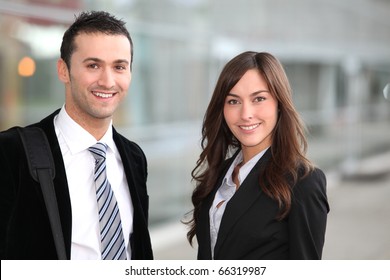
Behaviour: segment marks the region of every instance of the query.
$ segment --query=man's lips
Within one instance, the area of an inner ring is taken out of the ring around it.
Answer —
[[[103,98],[110,98],[114,96],[116,94],[114,93],[108,93],[96,91],[92,91],[92,94],[98,97]]]

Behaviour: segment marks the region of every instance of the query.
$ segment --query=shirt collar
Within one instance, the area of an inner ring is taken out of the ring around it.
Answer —
[[[242,183],[255,165],[260,159],[262,157],[269,147],[268,147],[257,154],[240,168],[239,173],[238,175],[240,184]],[[232,175],[234,169],[238,164],[242,162],[243,158],[243,154],[241,150],[232,163],[223,180],[224,184],[225,183],[229,186],[235,186],[235,183],[233,182]]]
[[[74,154],[83,151],[87,149],[91,146],[98,142],[90,133],[83,128],[70,117],[67,112],[66,113],[65,104],[61,109],[58,115],[57,120],[57,124],[60,131],[71,153]],[[113,140],[112,134],[112,120],[107,131],[103,137],[98,141],[107,144],[110,149],[114,151],[115,147]]]
[[[226,183],[228,186],[235,187],[235,183],[233,182],[232,175],[233,172],[235,167],[240,163],[242,162],[243,156],[242,151],[240,151],[237,155],[236,157],[230,166],[223,180],[223,183]]]

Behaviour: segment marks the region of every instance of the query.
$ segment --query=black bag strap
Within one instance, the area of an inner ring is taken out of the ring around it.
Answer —
[[[63,260],[67,260],[63,235],[55,191],[53,180],[55,176],[55,167],[53,158],[47,138],[43,130],[37,127],[28,127],[24,128],[18,128],[18,132],[22,141],[25,151],[30,172],[31,175],[36,182],[40,183],[51,226],[58,259]]]

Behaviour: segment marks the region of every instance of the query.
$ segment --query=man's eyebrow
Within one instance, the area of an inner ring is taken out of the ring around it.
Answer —
[[[114,63],[127,64],[127,65],[130,64],[128,60],[126,59],[118,59],[114,61]]]
[[[93,61],[94,62],[102,62],[102,60],[98,58],[93,57],[89,57],[85,59],[84,58],[83,62]]]
[[[87,62],[91,61],[96,62],[100,62],[100,63],[104,62],[103,60],[95,57],[89,57],[83,60],[84,63]],[[121,64],[125,64],[129,65],[130,64],[128,60],[126,59],[118,59],[113,62],[117,64],[119,63]]]

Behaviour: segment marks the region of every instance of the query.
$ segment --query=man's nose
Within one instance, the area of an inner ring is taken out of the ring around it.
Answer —
[[[112,88],[115,84],[115,81],[113,73],[108,69],[104,69],[101,74],[98,81],[98,85],[103,87],[107,89],[108,89]]]

